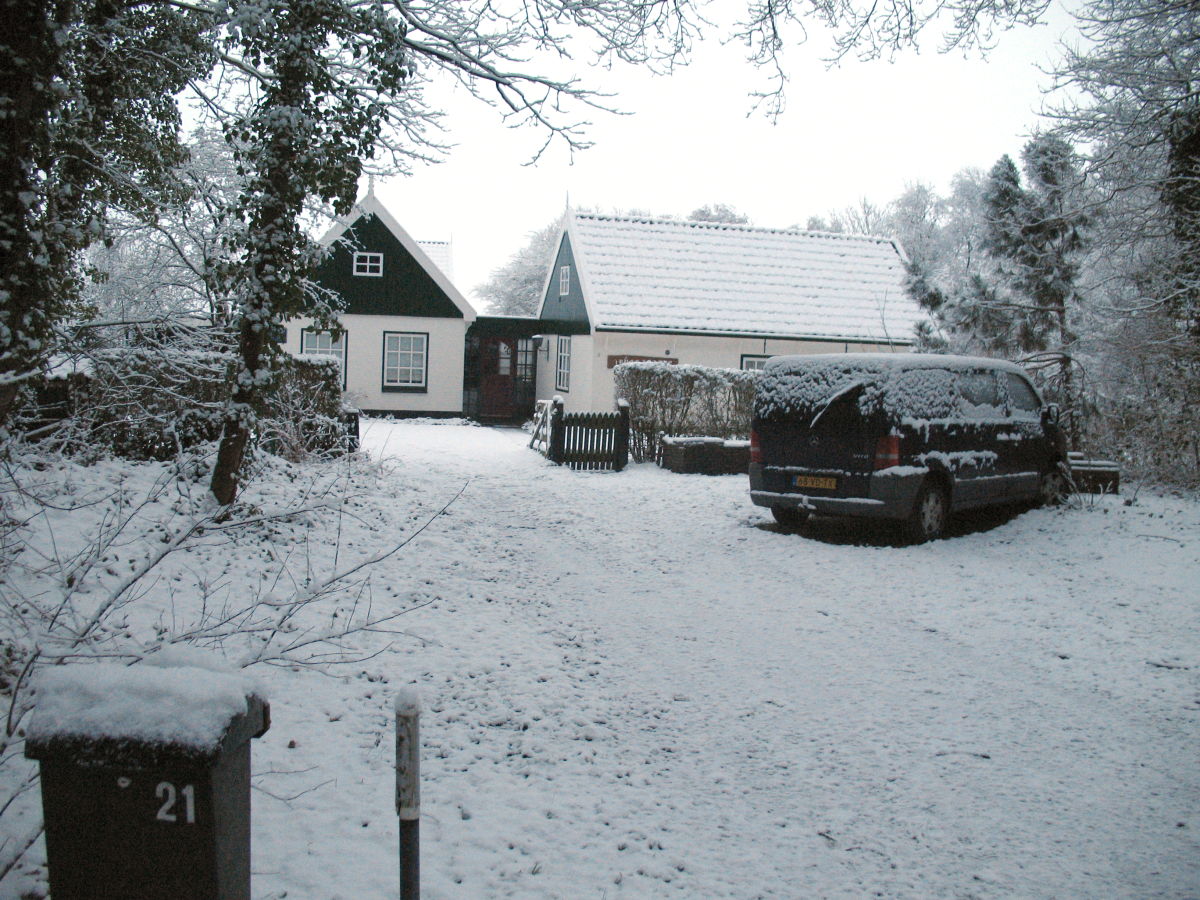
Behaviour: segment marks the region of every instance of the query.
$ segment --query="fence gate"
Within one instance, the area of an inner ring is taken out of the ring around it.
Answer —
[[[529,443],[554,463],[567,465],[573,469],[621,471],[627,464],[629,441],[629,409],[624,401],[618,402],[619,410],[611,413],[564,413],[562,400],[557,398],[549,404],[540,401],[533,439]]]

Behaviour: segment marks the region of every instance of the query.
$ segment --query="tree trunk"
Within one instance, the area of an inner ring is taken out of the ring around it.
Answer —
[[[20,380],[36,369],[44,353],[44,342],[53,313],[53,278],[41,234],[44,229],[35,219],[42,186],[35,172],[48,164],[50,114],[56,102],[53,83],[61,67],[61,53],[54,36],[71,18],[70,0],[0,0],[0,18],[5,24],[0,43],[0,94],[8,108],[0,120],[0,336],[0,428],[8,421],[18,394]]]
[[[283,51],[277,65],[278,77],[275,88],[263,99],[259,122],[267,141],[255,161],[260,175],[252,181],[248,211],[245,294],[242,299],[239,332],[240,366],[226,419],[209,488],[221,505],[227,506],[235,500],[264,373],[269,329],[288,311],[300,307],[291,295],[303,289],[297,260],[297,224],[307,192],[293,168],[300,144],[291,113],[301,109],[307,89],[303,41],[298,41]]]
[[[234,503],[240,482],[240,474],[253,421],[253,409],[257,399],[256,378],[239,378],[232,397],[232,404],[224,419],[221,439],[210,485],[213,494],[223,507]],[[262,329],[255,329],[247,319],[243,318],[240,329],[239,348],[243,372],[257,373],[262,365],[262,356],[266,341],[266,332]]]

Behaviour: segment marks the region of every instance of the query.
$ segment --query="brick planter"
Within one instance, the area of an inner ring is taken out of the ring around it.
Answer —
[[[749,443],[745,441],[728,441],[720,438],[702,437],[667,437],[662,439],[659,465],[673,472],[688,474],[707,474],[711,475],[734,474],[744,474],[748,471],[749,459]]]
[[[1076,490],[1081,493],[1119,493],[1120,481],[1119,465],[1115,462],[1105,460],[1085,459],[1078,453],[1071,453],[1069,461],[1073,480]]]

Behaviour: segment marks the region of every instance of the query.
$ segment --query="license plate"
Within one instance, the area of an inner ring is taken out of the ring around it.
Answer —
[[[793,486],[799,488],[805,488],[827,490],[837,490],[837,477],[797,475],[793,477]]]

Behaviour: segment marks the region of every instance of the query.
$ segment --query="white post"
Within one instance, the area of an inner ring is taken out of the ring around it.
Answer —
[[[399,818],[400,893],[401,900],[419,900],[420,893],[419,868],[420,770],[419,739],[420,696],[416,687],[406,687],[398,693],[394,703],[396,715],[396,807]]]

